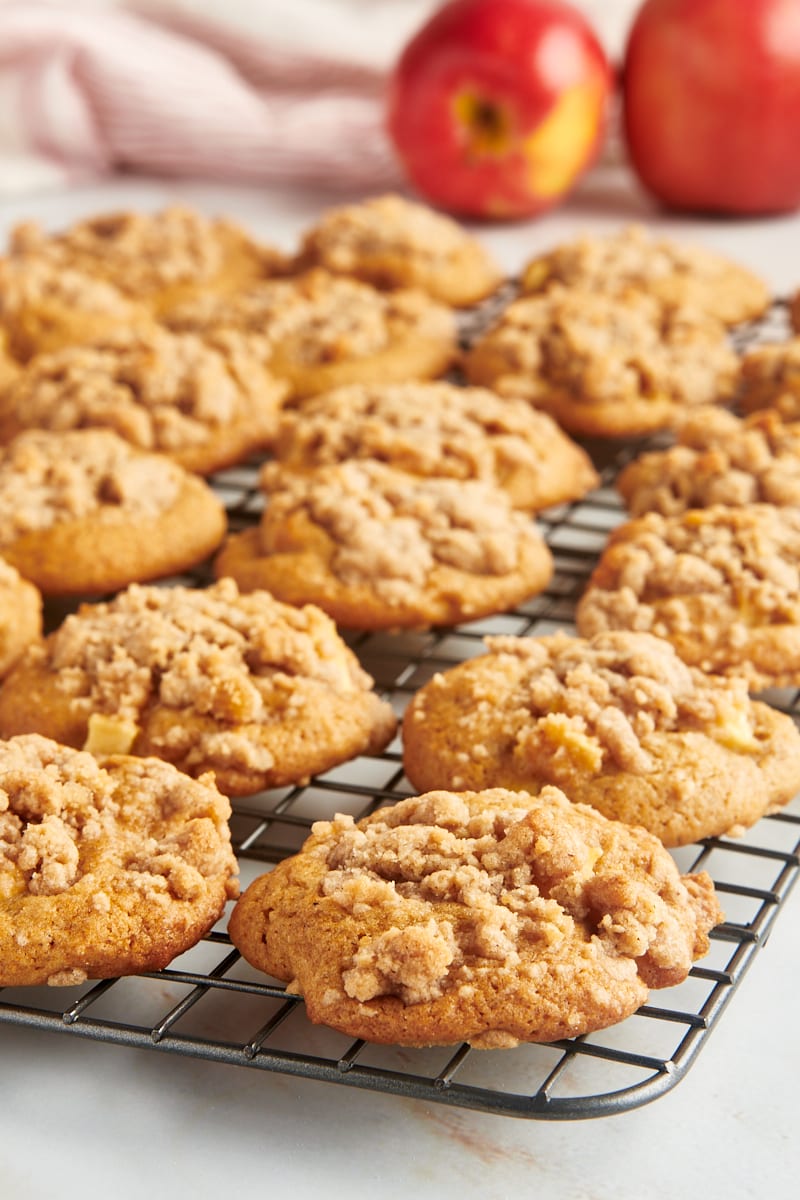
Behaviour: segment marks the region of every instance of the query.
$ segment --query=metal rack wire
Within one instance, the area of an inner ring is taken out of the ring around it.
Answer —
[[[760,950],[800,871],[800,806],[797,801],[781,812],[763,819],[742,838],[712,838],[674,852],[682,871],[707,869],[714,879],[728,919],[712,933],[711,951],[679,986],[655,994],[658,1000],[612,1028],[579,1038],[500,1051],[475,1051],[466,1046],[416,1050],[357,1042],[307,1021],[302,1001],[246,964],[230,944],[223,919],[200,943],[160,972],[84,984],[74,989],[7,989],[0,991],[0,1022],[330,1082],[470,1109],[525,1118],[570,1120],[618,1113],[653,1100],[677,1084],[690,1068]],[[586,500],[542,513],[537,521],[554,554],[555,572],[548,590],[517,609],[464,626],[404,634],[357,634],[347,639],[399,715],[410,697],[433,673],[480,652],[486,634],[538,635],[572,627],[573,608],[610,529],[625,518],[612,484],[617,472],[642,446],[603,447],[602,485]],[[235,801],[232,831],[244,884],[300,846],[314,821],[342,811],[361,817],[382,802],[399,799],[413,791],[404,776],[399,746],[395,742],[381,755],[363,757],[303,784]],[[253,465],[220,473],[214,481],[235,529],[254,520],[261,505]],[[777,692],[766,698],[800,722],[800,692]],[[201,570],[190,581],[203,583]]]

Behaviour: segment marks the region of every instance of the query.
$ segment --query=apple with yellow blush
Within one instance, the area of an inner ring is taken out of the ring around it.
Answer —
[[[450,0],[423,25],[404,49],[390,76],[388,95],[388,131],[412,185],[426,200],[454,214],[491,219],[531,216],[546,211],[562,201],[596,159],[606,134],[608,105],[615,81],[605,50],[583,13],[563,0]]]

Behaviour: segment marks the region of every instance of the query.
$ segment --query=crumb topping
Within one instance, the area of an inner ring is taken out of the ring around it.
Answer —
[[[485,388],[458,387],[447,383],[407,383],[391,385],[353,385],[309,398],[297,409],[283,414],[275,444],[275,456],[287,466],[301,468],[322,466],[357,458],[378,460],[418,476],[444,475],[459,479],[498,480],[519,467],[541,471],[564,436],[549,416],[532,408],[527,402],[500,398]]]
[[[766,305],[768,297],[765,285],[745,268],[706,247],[683,244],[652,236],[643,226],[633,224],[607,237],[584,236],[559,246],[528,264],[523,275],[523,289],[530,292],[558,283],[608,295],[628,296],[647,292],[667,303],[691,302],[721,314],[721,319],[743,319]],[[744,311],[738,310],[744,300]]]
[[[173,505],[181,487],[183,472],[169,460],[135,450],[110,431],[92,430],[61,433],[30,431],[19,436],[0,453],[0,545],[7,545],[29,532],[49,528],[56,523],[92,515],[111,521],[156,515]]]
[[[345,273],[356,272],[365,257],[386,255],[399,256],[428,269],[458,258],[472,243],[468,235],[455,221],[424,206],[395,195],[383,195],[360,203],[331,210],[306,236],[303,243],[303,250],[312,253],[316,261],[330,270]]]
[[[419,291],[408,289],[383,294],[367,284],[315,270],[292,280],[276,280],[258,284],[228,297],[214,298],[207,296],[175,308],[168,321],[173,329],[229,328],[256,332],[267,339],[273,351],[278,349],[302,363],[328,363],[376,354],[394,344],[399,338],[411,335],[445,340],[453,337],[454,323],[452,313]]]
[[[84,271],[53,261],[46,255],[31,253],[0,260],[0,320],[13,321],[20,313],[32,308],[41,307],[46,311],[55,303],[67,310],[118,318],[122,320],[138,315],[139,310],[117,287]]]
[[[742,360],[740,386],[741,402],[746,411],[771,407],[788,419],[800,419],[800,337],[794,337],[782,343],[766,344],[754,347],[745,353]]]
[[[516,383],[523,378],[526,396],[548,395],[554,388],[568,392],[575,400],[591,404],[667,398],[682,404],[712,403],[731,392],[738,369],[738,358],[727,342],[724,328],[715,318],[690,308],[662,308],[644,294],[634,304],[583,289],[552,288],[548,292],[514,301],[472,352],[477,356],[485,345],[505,364],[500,376],[507,375]]]
[[[761,504],[742,509],[722,506],[690,510],[674,518],[651,513],[619,528],[612,537],[613,558],[603,556],[611,571],[603,587],[590,586],[580,602],[580,631],[589,634],[605,627],[608,620],[665,637],[714,630],[713,642],[721,640],[733,647],[744,645],[750,627],[800,622],[800,509]],[[720,623],[720,611],[726,610],[726,623]]]
[[[319,469],[308,477],[294,477],[275,463],[265,464],[261,478],[270,498],[261,524],[261,545],[265,554],[280,550],[285,530],[300,521],[322,530],[332,547],[327,566],[346,584],[367,582],[389,601],[406,597],[410,590],[423,586],[431,570],[442,564],[471,574],[503,575],[517,568],[522,538],[533,535],[531,521],[512,510],[505,493],[484,482],[415,478],[379,463],[366,460]]]
[[[78,715],[106,714],[121,722],[141,723],[151,703],[213,721],[212,728],[185,729],[186,719],[165,734],[174,750],[192,742],[196,760],[242,762],[261,770],[272,765],[272,753],[234,727],[278,724],[306,705],[320,702],[319,685],[343,695],[371,690],[372,682],[340,638],[332,621],[312,605],[301,609],[279,603],[264,591],[241,596],[233,580],[225,579],[204,590],[132,586],[107,603],[86,605],[66,618],[41,651],[48,669],[57,674],[57,685]],[[304,689],[310,680],[318,685],[312,692]]]
[[[262,339],[228,330],[202,337],[194,334],[174,334],[155,326],[142,332],[113,334],[89,345],[73,346],[37,357],[8,391],[5,404],[23,426],[55,430],[101,427],[113,430],[127,441],[141,448],[169,452],[204,443],[232,423],[244,420],[256,406],[270,400],[277,406],[285,388],[264,372]]]
[[[514,747],[514,753],[535,764],[538,775],[549,776],[548,763],[562,766],[567,758],[579,763],[582,771],[598,774],[613,769],[643,776],[657,766],[646,744],[652,734],[691,730],[701,732],[726,745],[752,749],[755,745],[753,712],[744,680],[721,680],[684,665],[669,642],[644,633],[608,632],[587,641],[562,634],[541,638],[488,637],[485,642],[499,669],[509,669],[511,688],[509,703],[499,712],[494,697],[494,676],[488,672],[483,684],[473,677],[474,709],[465,743],[480,747],[480,727],[488,722],[499,737]],[[421,701],[415,718],[425,722],[425,704]]]
[[[210,218],[194,210],[180,206],[172,206],[155,213],[133,212],[108,213],[78,222],[60,234],[48,234],[34,223],[20,224],[11,233],[11,253],[43,255],[60,266],[78,266],[89,273],[111,279],[128,294],[142,296],[181,283],[211,284],[225,271],[227,257],[233,246],[246,247],[256,260],[262,254],[267,261],[270,253],[255,245],[236,224],[221,218]]]
[[[739,506],[762,502],[780,505],[800,505],[800,423],[785,423],[775,410],[756,413],[743,420],[720,408],[704,406],[689,413],[680,426],[678,444],[666,450],[647,453],[629,465],[619,477],[618,486],[633,517],[653,511],[668,515],[716,504]]]
[[[433,792],[401,802],[356,825],[349,815],[314,825],[315,852],[326,862],[319,893],[350,914],[380,912],[382,931],[364,936],[341,974],[345,994],[363,1003],[379,996],[398,996],[405,1005],[422,1003],[473,984],[481,967],[510,972],[536,986],[531,960],[536,951],[576,940],[576,927],[584,933],[587,964],[594,957],[624,958],[647,963],[653,969],[680,964],[687,970],[697,945],[720,914],[702,915],[668,854],[648,835],[605,820],[583,806],[571,805],[559,790],[546,786],[538,797],[494,790],[478,795]]]
[[[118,868],[128,874],[128,885],[141,892],[155,891],[161,899],[193,900],[203,891],[206,878],[220,875],[235,878],[236,868],[225,831],[229,805],[208,781],[193,781],[167,764],[154,759],[128,765],[127,773],[105,767],[88,753],[70,749],[38,735],[23,735],[0,743],[0,898],[24,896],[56,897],[81,883],[95,911],[109,911],[110,897],[92,873]]]

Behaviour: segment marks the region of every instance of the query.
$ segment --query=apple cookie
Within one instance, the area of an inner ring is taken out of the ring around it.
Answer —
[[[723,919],[711,880],[705,872],[684,876],[658,840],[644,830],[609,820],[548,786],[538,796],[498,789],[475,792],[434,791],[381,809],[358,822],[343,814],[315,824],[302,850],[250,884],[235,906],[228,925],[232,942],[252,965],[287,984],[287,991],[303,996],[310,1020],[371,1042],[418,1046],[465,1043],[488,1050],[576,1036],[619,1022],[645,1003],[650,989],[677,985],[709,947],[708,932]]]
[[[571,434],[604,437],[643,436],[674,425],[689,406],[724,402],[732,395],[740,361],[729,344],[724,327],[714,318],[689,309],[663,309],[644,295],[632,303],[593,292],[559,287],[513,302],[486,333],[466,352],[464,365],[469,382],[491,388],[503,396],[521,396],[553,417]]]
[[[616,486],[632,517],[654,511],[670,516],[691,508],[702,508],[717,504],[737,506],[763,502],[779,505],[800,505],[800,421],[785,423],[775,409],[756,412],[742,420],[727,410],[711,407],[702,407],[693,411],[679,426],[677,444],[667,449],[643,453],[626,466],[617,477]]]
[[[237,865],[229,842],[230,805],[208,776],[195,781],[160,760],[113,756],[102,760],[33,734],[0,742],[0,986],[78,985],[86,980],[160,970],[203,937],[223,913],[226,901],[238,896]]]
[[[151,324],[151,314],[145,306],[131,299],[111,283],[93,277],[85,272],[36,255],[24,255],[0,260],[0,342],[4,348],[7,375],[11,365],[27,363],[33,356],[103,337],[117,330],[129,331]]]
[[[576,609],[578,631],[587,638],[609,629],[649,631],[671,642],[684,662],[710,672],[743,677],[753,690],[800,685],[800,508],[755,503],[745,507],[715,506],[666,517],[654,512],[625,523],[612,532]]]
[[[398,195],[384,195],[328,211],[303,238],[296,265],[301,269],[320,267],[330,272],[360,279],[379,288],[418,288],[442,303],[458,307],[475,304],[493,292],[502,283],[502,274],[484,247],[454,220],[424,205],[412,202]]]
[[[40,637],[42,630],[42,598],[37,588],[20,576],[16,569],[0,558],[0,676],[6,673],[28,645]]]
[[[668,308],[688,306],[714,317],[728,326],[760,317],[770,305],[770,294],[765,282],[747,268],[708,248],[682,244],[653,236],[643,226],[632,225],[606,237],[585,236],[560,245],[530,261],[523,270],[521,285],[524,293],[538,293],[556,286],[565,286],[621,299],[635,299],[644,294]]]
[[[0,451],[0,554],[46,595],[75,596],[108,592],[137,580],[153,579],[177,573],[198,564],[217,548],[227,528],[224,508],[206,483],[165,457],[136,449],[108,430],[83,430],[60,433],[36,430],[23,433]]]
[[[790,717],[749,697],[745,681],[708,675],[682,662],[668,641],[649,634],[625,631],[600,634],[590,640],[560,634],[538,638],[493,637],[486,639],[487,653],[438,674],[412,697],[403,721],[404,770],[414,787],[422,790],[445,787],[457,790],[503,787],[536,793],[547,784],[561,788],[573,802],[591,805],[607,817],[646,828],[668,846],[679,846],[706,837],[738,832],[789,801],[800,787],[800,734]]]
[[[215,562],[217,576],[232,576],[244,591],[264,588],[291,604],[315,603],[345,628],[376,629],[424,628],[437,624],[455,624],[507,609],[544,589],[551,577],[553,568],[551,552],[529,518],[513,509],[506,494],[488,483],[435,478],[422,479],[366,459],[322,468],[304,477],[285,472],[277,463],[264,464],[261,481],[269,496],[259,525],[229,536]]]
[[[600,482],[588,454],[567,437],[548,415],[515,398],[500,398],[486,389],[462,387],[443,382],[357,385],[311,397],[283,414],[273,448],[274,455],[285,469],[301,473],[351,459],[374,459],[417,476],[490,481],[507,492],[514,506],[531,512],[582,497]]]
[[[262,364],[264,353],[259,337],[227,331],[206,335],[176,334],[154,325],[146,330],[114,334],[104,339],[38,356],[7,390],[0,411],[0,441],[8,441],[27,428],[57,431],[91,428],[110,429],[133,446],[165,454],[187,469],[204,475],[242,461],[269,446],[276,430],[280,407],[288,386],[271,376]]]
[[[3,737],[33,731],[96,754],[119,753],[160,757],[195,777],[211,770],[227,795],[244,795],[302,780],[360,754],[381,751],[395,733],[396,721],[391,706],[376,695],[371,681],[326,615],[311,606],[302,609],[280,604],[264,591],[242,596],[229,578],[206,589],[131,586],[106,603],[83,605],[40,644],[21,658],[0,689],[0,729]]]
[[[254,280],[271,276],[284,268],[284,257],[273,248],[258,243],[238,225],[225,218],[213,218],[177,204],[156,212],[109,212],[83,220],[58,233],[48,233],[32,222],[20,224],[11,233],[11,255],[34,256],[47,259],[59,268],[71,268],[113,285],[127,296],[156,312],[164,312],[191,296],[236,291]]]
[[[737,398],[744,413],[750,413],[766,408],[774,409],[786,420],[795,421],[800,419],[800,337],[795,337],[784,342],[764,344],[752,348],[743,354]]]
[[[180,330],[227,329],[256,333],[267,340],[265,363],[271,372],[289,383],[293,396],[307,396],[348,384],[435,378],[444,373],[456,358],[457,334],[454,313],[423,293],[409,288],[385,294],[365,283],[315,270],[293,279],[268,281],[226,298],[208,296],[179,307],[169,318],[170,327]]]

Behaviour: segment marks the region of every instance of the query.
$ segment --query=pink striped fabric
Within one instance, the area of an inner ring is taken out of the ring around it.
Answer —
[[[169,21],[152,12],[137,13],[116,8],[63,7],[29,1],[0,4],[0,174],[0,192],[24,189],[24,177],[9,164],[46,162],[54,179],[125,169],[167,176],[188,176],[239,181],[294,180],[348,189],[394,187],[402,181],[383,127],[384,68],[285,50],[263,37],[250,38],[211,19],[185,14]]]

